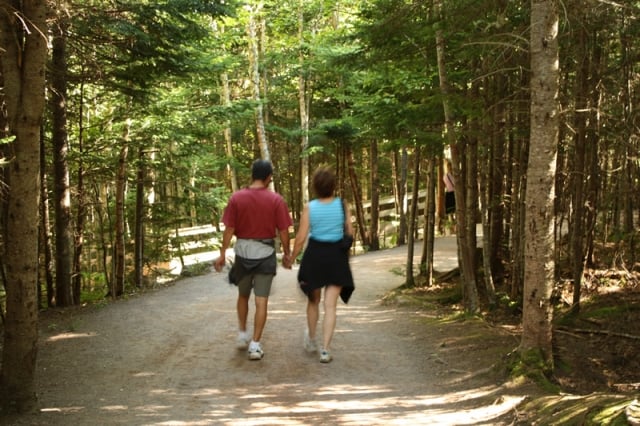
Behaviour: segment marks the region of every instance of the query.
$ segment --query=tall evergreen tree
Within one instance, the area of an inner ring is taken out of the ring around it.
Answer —
[[[19,1],[3,0],[0,4],[0,60],[4,85],[4,101],[8,118],[9,134],[14,138],[11,147],[13,158],[8,167],[8,180],[9,190],[7,203],[4,265],[7,271],[6,291],[7,295],[5,328],[0,376],[0,399],[3,411],[16,410],[20,412],[29,411],[35,408],[37,398],[35,390],[35,369],[37,352],[38,318],[37,284],[38,274],[38,209],[40,194],[40,134],[45,102],[45,66],[47,58],[47,2],[43,0],[29,0]]]

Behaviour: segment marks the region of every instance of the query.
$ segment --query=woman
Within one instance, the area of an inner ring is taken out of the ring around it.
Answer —
[[[315,341],[322,290],[324,288],[323,344],[320,353],[320,362],[325,363],[331,362],[330,346],[335,328],[338,296],[347,303],[354,289],[354,285],[349,263],[349,250],[344,248],[342,241],[344,234],[353,235],[352,223],[344,218],[349,206],[334,195],[336,182],[335,176],[331,170],[325,167],[320,167],[314,172],[312,185],[317,198],[308,203],[303,210],[291,257],[285,260],[289,267],[299,254],[308,240],[307,246],[304,252],[298,276],[300,288],[308,296],[307,311],[307,327],[304,338],[304,347],[310,352],[317,352],[317,347]]]

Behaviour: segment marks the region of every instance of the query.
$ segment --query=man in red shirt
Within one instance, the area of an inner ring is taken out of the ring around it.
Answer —
[[[289,227],[293,225],[287,204],[283,197],[269,189],[273,173],[272,163],[265,160],[256,160],[252,166],[252,184],[234,193],[229,200],[221,219],[225,226],[219,258],[214,261],[215,270],[220,272],[226,262],[225,254],[235,234],[235,259],[229,279],[238,286],[237,312],[239,324],[237,343],[238,349],[248,349],[249,360],[261,360],[264,354],[260,341],[266,323],[268,300],[273,279],[276,273],[277,263],[275,247],[276,231],[281,241],[285,259],[288,259],[290,247]],[[247,320],[249,308],[249,301],[252,289],[255,297],[254,329],[251,338],[247,330]]]

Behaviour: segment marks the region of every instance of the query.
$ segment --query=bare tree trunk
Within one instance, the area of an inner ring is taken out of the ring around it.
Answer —
[[[553,306],[551,300],[551,295],[554,282],[554,210],[556,161],[558,138],[558,108],[557,103],[559,79],[558,62],[558,19],[557,0],[531,0],[531,32],[530,37],[532,78],[531,83],[531,142],[527,172],[526,206],[527,205],[525,256],[525,273],[523,307],[523,332],[519,349],[521,353],[536,352],[546,364],[546,368],[553,368],[552,327]]]
[[[223,133],[225,144],[225,151],[229,162],[227,165],[227,170],[230,179],[232,192],[236,192],[238,189],[237,175],[236,170],[231,161],[233,158],[233,151],[231,127],[230,121],[226,120]],[[229,78],[227,72],[223,71],[221,74],[222,98],[222,103],[225,107],[229,107],[231,104],[231,93],[229,85]],[[211,24],[214,31],[224,32],[224,26],[219,27],[217,21],[212,19]],[[214,225],[217,227],[217,223]]]
[[[142,147],[138,147],[138,154],[136,188],[136,201],[134,229],[134,284],[140,289],[143,285],[144,254],[145,240],[145,220],[146,216],[145,207],[145,189],[146,169],[144,157],[144,151]]]
[[[433,283],[433,261],[435,240],[436,202],[436,179],[437,175],[436,170],[436,164],[439,158],[432,154],[427,159],[426,190],[424,217],[424,230],[423,249],[420,262],[421,268],[421,274],[425,277],[426,285],[429,286]]]
[[[82,255],[84,244],[84,226],[86,218],[86,198],[84,182],[84,164],[82,159],[84,150],[83,140],[84,134],[83,116],[84,112],[84,83],[82,83],[80,93],[79,117],[78,132],[78,150],[79,154],[78,158],[76,192],[76,205],[77,205],[74,241],[74,251],[72,283],[74,295],[80,295],[82,284]]]
[[[352,203],[355,208],[356,212],[357,229],[360,234],[361,241],[363,246],[369,246],[369,241],[364,214],[362,191],[355,169],[355,163],[352,150],[345,143],[348,171],[353,197],[354,198]]]
[[[584,270],[585,251],[584,244],[584,229],[586,217],[586,210],[584,206],[584,197],[587,180],[587,171],[585,166],[586,148],[586,126],[588,106],[589,60],[587,49],[587,35],[584,21],[578,30],[578,46],[575,56],[578,61],[576,72],[574,127],[573,172],[569,180],[571,184],[572,215],[570,238],[570,260],[573,282],[573,302],[572,309],[578,313],[580,307],[581,287]]]
[[[400,246],[406,244],[406,222],[407,200],[407,171],[408,163],[406,147],[403,147],[398,155],[397,151],[394,155],[397,164],[396,168],[399,175],[396,181],[396,189],[397,199],[396,199],[399,224],[399,228],[397,232],[397,245]]]
[[[256,18],[261,11],[261,5],[253,7],[249,13],[248,33],[249,51],[249,58],[252,88],[252,97],[256,105],[254,113],[256,122],[256,131],[262,159],[271,161],[271,156],[265,128],[264,111],[260,91],[260,71],[259,67],[260,63],[259,46],[257,30]]]
[[[600,184],[602,179],[599,164],[599,152],[600,140],[598,131],[595,129],[600,129],[600,99],[601,93],[599,84],[602,64],[602,48],[597,36],[595,36],[592,44],[593,50],[592,70],[590,79],[593,84],[591,91],[591,105],[589,122],[593,124],[587,130],[587,160],[589,163],[589,174],[590,178],[587,185],[587,191],[586,202],[587,212],[585,228],[586,248],[585,262],[588,266],[592,266],[595,262],[594,258],[594,244],[596,223],[599,200]]]
[[[41,223],[41,235],[42,241],[40,245],[44,257],[44,261],[41,267],[46,285],[46,289],[47,307],[53,307],[55,304],[55,292],[53,266],[52,236],[50,224],[50,216],[48,190],[46,175],[47,170],[45,156],[46,149],[44,145],[44,138],[41,137],[40,148],[40,161],[41,201],[40,205]],[[38,306],[42,306],[41,285],[38,285]]]
[[[233,149],[231,127],[230,122],[227,120],[224,130],[224,135],[226,154],[229,160],[233,159]],[[229,107],[231,104],[231,100],[228,75],[225,71],[221,76],[223,93],[224,105]],[[237,191],[239,187],[238,185],[236,169],[232,163],[228,163],[227,169],[230,176],[231,186],[233,192]]]
[[[0,7],[4,12],[0,17],[0,50],[2,50],[1,73],[4,79],[4,98],[10,134],[16,137],[12,145],[14,160],[7,166],[9,190],[7,203],[5,252],[6,280],[6,315],[3,334],[4,338],[0,371],[0,401],[3,413],[12,411],[25,412],[35,410],[37,399],[35,388],[35,370],[37,354],[38,324],[37,284],[38,272],[38,207],[40,200],[40,136],[45,100],[45,68],[47,57],[47,3],[43,0],[24,0],[20,2],[1,0]]]
[[[526,206],[525,202],[526,182],[526,171],[528,160],[530,139],[511,136],[510,144],[510,158],[514,158],[510,178],[509,192],[511,203],[506,220],[512,223],[510,239],[511,251],[510,255],[511,265],[511,284],[510,297],[514,300],[521,300],[524,283],[524,272],[525,264],[524,260],[525,246],[525,218]],[[513,126],[524,120],[524,117],[518,116]],[[523,74],[523,80],[522,85],[525,86],[525,78]]]
[[[376,138],[370,142],[370,165],[371,187],[370,227],[369,236],[370,241],[369,248],[372,251],[376,251],[380,249],[379,234],[379,202],[380,194],[379,189],[380,185],[379,181],[380,181],[378,170],[378,142]]]
[[[628,17],[624,16],[620,35],[622,71],[624,79],[623,84],[624,89],[622,95],[624,106],[624,115],[623,138],[626,151],[623,162],[623,191],[624,231],[631,258],[631,264],[635,264],[637,239],[635,235],[634,205],[638,196],[638,186],[637,157],[639,150],[637,138],[631,135],[637,134],[637,124],[636,119],[637,113],[634,108],[637,104],[637,99],[634,103],[634,96],[632,92],[635,61],[633,57],[633,51],[628,42],[633,38],[629,33]]]
[[[126,186],[128,159],[128,128],[119,155],[116,180],[115,205],[115,220],[114,253],[114,275],[110,294],[112,298],[116,298],[120,296],[124,293],[125,285],[126,256],[125,231],[125,208]]]
[[[420,169],[421,155],[420,148],[418,145],[415,149],[414,162],[414,173],[412,185],[412,197],[408,217],[408,239],[406,271],[406,278],[405,287],[415,287],[415,281],[413,263],[415,246],[414,248],[418,210],[418,204],[420,177]]]
[[[463,280],[463,290],[465,310],[469,312],[475,312],[479,309],[475,269],[475,246],[471,247],[468,238],[468,232],[460,228],[467,224],[467,212],[464,185],[457,184],[455,189],[457,233],[460,257],[460,264]],[[450,147],[454,181],[462,183],[466,181],[462,179],[460,146],[453,127],[451,107],[448,100],[450,89],[448,83],[444,52],[445,42],[441,28],[436,28],[436,49],[440,83],[440,87],[443,97],[443,106],[445,121],[445,130],[448,143]],[[441,2],[437,1],[435,6],[440,14]]]
[[[71,224],[71,203],[69,169],[67,159],[68,143],[66,109],[67,101],[66,26],[66,14],[64,10],[59,10],[57,23],[53,27],[51,81],[52,87],[50,101],[52,113],[52,141],[54,181],[55,240],[55,258],[56,306],[62,307],[80,303],[80,295],[74,295],[71,283],[73,257],[72,253],[73,239]]]
[[[303,46],[305,45],[304,36],[304,1],[300,0],[298,11],[298,28],[299,56],[298,95],[300,119],[301,139],[301,149],[302,155],[300,160],[301,172],[300,170],[301,201],[301,205],[306,205],[309,201],[309,158],[307,154],[309,146],[309,124],[310,98],[307,87],[307,80],[305,76],[305,59]]]

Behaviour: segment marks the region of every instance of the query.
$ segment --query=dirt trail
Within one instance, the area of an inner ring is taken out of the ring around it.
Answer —
[[[40,414],[4,419],[8,424],[27,425],[387,425],[399,424],[426,425],[512,424],[514,407],[522,398],[496,381],[492,374],[480,374],[518,342],[510,335],[489,328],[478,322],[446,323],[434,321],[435,313],[380,305],[379,296],[400,284],[404,279],[391,271],[404,268],[406,247],[352,257],[356,290],[349,305],[340,304],[331,364],[320,364],[316,355],[308,355],[301,346],[305,319],[305,300],[296,287],[295,272],[279,268],[270,302],[268,323],[263,338],[265,357],[260,361],[251,361],[233,346],[236,331],[235,288],[226,283],[224,275],[214,273],[182,280],[170,287],[124,301],[71,314],[55,314],[44,321],[37,364]],[[455,245],[451,236],[437,240],[436,269],[443,270],[455,263]]]

